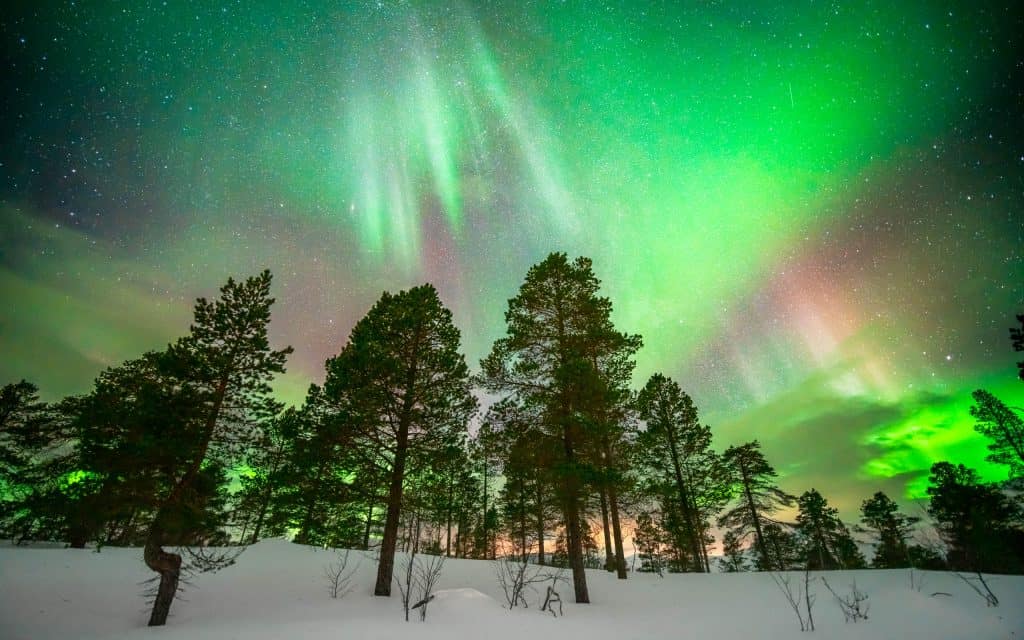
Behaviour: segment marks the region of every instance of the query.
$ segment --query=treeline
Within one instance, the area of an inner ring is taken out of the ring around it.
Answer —
[[[216,301],[198,300],[190,332],[169,346],[102,372],[89,393],[44,405],[29,382],[7,385],[0,393],[0,535],[18,540],[65,540],[71,545],[137,545],[160,580],[150,623],[164,624],[187,558],[172,549],[246,544],[284,534],[305,545],[380,549],[375,594],[390,596],[396,550],[469,558],[511,557],[571,568],[576,602],[589,602],[585,569],[603,567],[627,578],[626,537],[632,529],[638,571],[711,572],[710,549],[722,545],[724,569],[858,568],[867,564],[835,509],[813,488],[798,498],[784,492],[756,440],[717,452],[692,400],[676,382],[658,373],[635,392],[632,376],[641,337],[617,330],[590,261],[557,253],[531,268],[505,314],[506,330],[471,376],[452,317],[430,284],[382,296],[326,365],[325,384],[311,386],[302,407],[286,409],[271,396],[268,382],[283,371],[290,348],[272,350],[267,335],[271,304],[269,271],[239,283],[229,279]],[[942,463],[933,467],[930,513],[950,552],[910,543],[916,518],[901,514],[892,500],[880,493],[864,503],[862,525],[877,543],[873,566],[958,566],[987,571],[1021,571],[1021,504],[1001,487],[982,483],[971,470]],[[991,457],[1021,476],[1021,418],[992,397],[976,395],[978,426],[998,444]],[[473,390],[485,391],[495,401],[481,416]],[[199,556],[199,566],[222,566],[223,560]],[[781,518],[797,508],[795,523]]]

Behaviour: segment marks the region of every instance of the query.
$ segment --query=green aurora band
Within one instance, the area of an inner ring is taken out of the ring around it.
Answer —
[[[501,335],[503,310],[529,266],[553,250],[592,257],[621,329],[644,335],[635,384],[658,370],[674,377],[693,395],[721,446],[758,437],[792,492],[815,486],[849,515],[878,488],[907,499],[922,497],[929,464],[944,458],[978,467],[991,480],[1006,472],[984,462],[985,446],[967,413],[973,388],[986,387],[1012,404],[1023,404],[1024,385],[1016,381],[1006,328],[1024,307],[1024,164],[1020,10],[991,3],[689,3],[588,3],[311,2],[232,5],[53,4],[5,18],[4,37],[14,73],[5,95],[0,240],[0,371],[3,381],[29,378],[50,398],[85,390],[100,369],[161,345],[187,330],[192,298],[212,293],[226,277],[269,267],[275,274],[274,338],[297,347],[279,394],[296,403],[381,291],[433,281],[455,313],[471,364]]]

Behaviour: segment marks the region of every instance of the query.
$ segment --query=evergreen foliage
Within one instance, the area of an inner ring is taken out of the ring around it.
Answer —
[[[711,429],[698,421],[698,411],[691,398],[672,380],[660,374],[654,374],[637,396],[636,403],[640,417],[646,426],[637,433],[636,455],[638,468],[648,492],[660,500],[664,525],[670,534],[681,571],[710,571],[706,546],[711,542],[707,520],[725,506],[729,498],[729,486],[723,479],[723,470],[720,457],[711,450]]]
[[[719,565],[724,572],[731,573],[749,571],[749,561],[746,556],[745,550],[736,534],[730,531],[723,536],[723,553]]]
[[[245,449],[259,439],[261,423],[279,412],[282,406],[271,397],[270,379],[284,371],[284,363],[291,349],[271,350],[267,332],[273,300],[270,296],[271,274],[265,271],[240,283],[230,278],[220,291],[220,297],[212,302],[202,298],[196,302],[191,332],[154,357],[156,367],[165,380],[157,404],[169,403],[176,412],[176,419],[168,421],[169,437],[174,438],[173,452],[163,452],[176,457],[166,471],[174,479],[167,494],[161,498],[146,537],[144,556],[147,566],[161,576],[150,620],[150,626],[164,625],[176,591],[182,563],[181,555],[164,551],[164,545],[173,545],[190,536],[178,528],[201,508],[209,496],[203,470],[206,465],[233,466]]]
[[[437,460],[437,452],[449,446],[457,446],[466,431],[467,422],[476,410],[476,400],[470,392],[468,369],[460,352],[460,334],[452,323],[450,311],[443,306],[433,286],[423,285],[397,294],[385,293],[368,313],[353,329],[349,341],[339,355],[328,361],[325,392],[357,432],[355,444],[388,476],[386,514],[375,595],[390,596],[406,478],[430,471]]]
[[[1011,480],[1024,478],[1024,422],[1018,414],[989,392],[980,389],[973,392],[972,396],[975,402],[970,409],[970,414],[976,421],[975,430],[991,440],[988,447],[991,452],[986,459],[991,462],[1009,466]]]
[[[884,493],[880,491],[861,504],[861,522],[872,535],[875,543],[875,554],[871,565],[876,568],[899,568],[918,565],[912,563],[907,541],[920,518],[905,515],[899,512],[899,506]]]
[[[1002,492],[998,486],[981,482],[975,470],[946,462],[938,462],[931,467],[930,485],[927,490],[931,499],[927,510],[936,523],[940,535],[947,546],[946,561],[951,569],[997,573],[1019,573],[1023,567],[1024,534],[1020,505]]]
[[[481,364],[480,382],[487,391],[509,397],[541,417],[538,424],[545,437],[558,443],[548,468],[562,509],[566,535],[566,555],[572,570],[576,603],[589,602],[584,565],[584,516],[586,489],[601,484],[602,465],[594,459],[593,451],[604,449],[602,439],[609,435],[604,427],[612,422],[607,412],[632,366],[632,356],[640,345],[640,338],[617,332],[610,319],[612,305],[608,299],[598,296],[600,282],[593,273],[590,259],[580,257],[570,262],[564,253],[554,253],[530,269],[516,297],[510,299],[506,313],[507,335],[497,340]]]
[[[735,489],[736,505],[718,518],[719,526],[733,533],[742,542],[753,534],[753,544],[757,557],[757,565],[760,570],[783,570],[785,559],[773,551],[765,536],[764,529],[766,524],[780,524],[771,516],[777,509],[794,506],[795,498],[777,487],[774,480],[778,475],[761,453],[759,443],[755,441],[728,448],[723,455],[723,465],[727,482]]]
[[[802,539],[807,569],[813,570],[857,569],[865,567],[865,561],[856,546],[848,529],[838,517],[838,510],[830,506],[827,501],[817,490],[812,488],[800,496],[797,502],[799,508],[796,520],[796,527]]]

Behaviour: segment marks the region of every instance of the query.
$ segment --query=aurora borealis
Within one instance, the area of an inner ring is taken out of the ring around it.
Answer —
[[[1007,330],[1024,303],[1024,12],[1017,2],[656,2],[158,2],[41,2],[0,16],[5,54],[0,163],[0,382],[29,378],[51,399],[86,390],[100,369],[160,346],[187,330],[193,297],[212,294],[223,280],[269,268],[275,275],[274,339],[296,348],[278,392],[295,403],[381,292],[432,281],[454,313],[471,365],[503,331],[503,313],[529,266],[553,251],[590,256],[615,306],[618,328],[644,336],[634,385],[658,370],[673,377],[693,396],[721,446],[758,438],[790,491],[816,487],[848,515],[879,488],[904,499],[920,494],[931,462],[948,458],[997,476],[967,413],[972,389],[985,387],[1011,404],[1024,404]]]

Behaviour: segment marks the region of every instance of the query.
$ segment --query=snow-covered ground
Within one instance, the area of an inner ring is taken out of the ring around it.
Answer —
[[[820,582],[813,584],[815,633],[802,635],[792,610],[767,573],[656,576],[632,573],[626,582],[599,570],[588,573],[592,605],[574,605],[569,585],[561,586],[565,616],[557,619],[539,611],[540,592],[529,594],[530,609],[507,611],[492,562],[448,559],[426,622],[404,621],[396,588],[391,599],[371,596],[376,564],[360,552],[351,552],[351,563],[360,562],[352,592],[342,599],[330,598],[322,572],[335,553],[279,541],[265,541],[248,549],[235,565],[215,574],[200,575],[175,602],[166,628],[147,629],[148,609],[141,594],[150,575],[141,562],[141,549],[104,548],[102,552],[49,548],[0,548],[0,639],[31,640],[82,638],[239,639],[289,638],[372,639],[381,638],[509,639],[584,638],[588,640],[648,638],[817,638],[1024,639],[1024,576],[994,576],[989,579],[1002,604],[992,609],[954,574],[926,573],[922,590],[911,589],[907,570],[821,573],[837,591],[845,591],[853,578],[870,599],[869,620],[847,625],[841,611]]]

